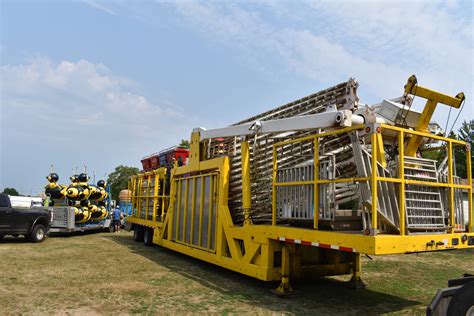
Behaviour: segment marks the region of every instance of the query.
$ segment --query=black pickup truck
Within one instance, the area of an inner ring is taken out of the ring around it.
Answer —
[[[29,240],[33,242],[40,242],[44,240],[50,227],[50,213],[42,208],[14,208],[11,204],[10,197],[6,194],[0,192],[0,240],[6,235],[14,235],[12,236],[24,235]]]

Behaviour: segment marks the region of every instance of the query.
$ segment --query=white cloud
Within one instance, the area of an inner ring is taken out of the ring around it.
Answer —
[[[0,67],[1,90],[1,129],[3,135],[1,153],[2,163],[0,173],[2,178],[8,179],[10,185],[15,185],[26,193],[28,182],[34,183],[35,190],[39,190],[37,183],[41,183],[51,164],[55,164],[65,175],[69,175],[71,167],[85,164],[102,174],[119,164],[139,165],[140,157],[175,144],[182,138],[187,138],[194,123],[177,107],[164,102],[159,105],[133,90],[138,86],[129,80],[115,75],[104,65],[92,63],[86,60],[54,62],[48,58],[36,58],[19,65],[5,65]],[[8,166],[14,164],[23,167],[12,171]]]
[[[363,101],[374,103],[382,99],[401,95],[407,78],[413,73],[417,74],[420,84],[453,95],[464,89],[467,97],[464,115],[472,118],[474,114],[472,106],[473,92],[473,29],[472,12],[460,12],[459,2],[449,3],[416,1],[407,3],[395,2],[358,1],[350,2],[333,1],[325,2],[299,2],[289,7],[288,2],[274,1],[263,1],[247,3],[240,5],[224,5],[214,2],[185,2],[176,3],[176,9],[193,31],[199,31],[206,39],[240,49],[258,60],[259,64],[268,64],[268,59],[277,57],[285,68],[298,75],[319,82],[321,86],[328,85],[344,80],[351,76],[357,78],[361,84],[359,91]],[[439,106],[433,118],[444,125],[449,107]],[[418,109],[423,104],[417,99]]]

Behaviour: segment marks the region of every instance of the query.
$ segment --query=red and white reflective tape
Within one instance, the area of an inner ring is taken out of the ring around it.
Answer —
[[[282,237],[278,237],[278,240],[289,243],[292,243],[305,245],[312,246],[329,249],[338,250],[348,252],[357,252],[357,250],[353,248],[335,245],[326,244],[322,243],[307,241],[288,238]]]

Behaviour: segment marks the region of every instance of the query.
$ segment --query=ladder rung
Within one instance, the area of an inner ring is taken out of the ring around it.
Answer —
[[[407,228],[416,229],[433,230],[445,229],[449,228],[444,225],[440,224],[437,224],[439,225],[434,227],[432,226],[422,226],[415,224],[408,224]]]
[[[442,216],[435,216],[419,215],[420,216],[416,215],[409,215],[406,217],[411,218],[433,218],[431,219],[440,218],[445,218]]]
[[[443,210],[440,208],[434,208],[418,207],[414,207],[406,206],[406,209],[415,210]]]
[[[412,170],[416,170],[430,172],[434,172],[438,171],[435,166],[431,166],[434,168],[432,169],[419,168],[411,167],[403,166],[403,168]]]
[[[406,198],[405,200],[409,201],[420,202],[436,203],[440,203],[442,201],[436,200],[422,200],[418,199]]]
[[[409,190],[405,190],[405,193],[418,194],[424,194],[437,195],[441,194],[439,192],[425,191],[417,191]]]
[[[405,174],[405,177],[415,178],[424,179],[428,179],[437,180],[437,178],[435,177],[429,177],[418,175],[413,175]]]
[[[404,160],[407,161],[422,161],[427,162],[433,164],[434,164],[437,162],[430,159],[422,158],[415,157],[405,156],[404,155]]]

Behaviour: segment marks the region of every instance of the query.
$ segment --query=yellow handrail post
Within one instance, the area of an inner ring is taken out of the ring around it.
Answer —
[[[146,193],[145,198],[145,210],[146,208],[145,215],[145,220],[148,220],[149,206],[150,194],[150,190],[151,174],[148,174],[147,181]]]
[[[139,193],[138,197],[137,201],[138,199],[137,207],[138,205],[137,213],[137,217],[140,218],[141,216],[142,199],[143,191],[142,193],[143,188],[142,183],[143,185],[143,175],[139,175],[138,184],[138,189],[137,187]]]
[[[449,189],[448,187],[449,197],[449,214],[451,229],[451,233],[454,233],[455,229],[454,210],[454,197],[453,176],[453,157],[452,153],[453,149],[452,142],[448,141],[448,181]]]
[[[377,137],[375,129],[374,131],[375,126],[372,126],[371,143],[372,148],[371,151],[372,152],[371,159],[372,174],[371,175],[371,190],[372,195],[371,199],[372,227],[374,235],[377,233],[377,159],[376,155],[377,151]]]
[[[400,221],[400,235],[405,235],[405,188],[404,177],[405,179],[404,172],[404,132],[400,131],[398,134],[399,161],[399,178],[402,182],[400,183],[399,198]]]
[[[472,195],[473,194],[472,189],[472,169],[471,152],[471,148],[470,144],[466,144],[466,150],[467,170],[467,174],[468,184],[469,188],[467,189],[468,193],[468,210],[469,214],[468,219],[469,221],[468,232],[473,232],[474,230],[473,220],[474,220],[473,200]]]
[[[156,212],[158,201],[159,182],[159,175],[156,173],[154,173],[154,191],[153,204],[153,208],[152,221],[155,222],[156,222]]]
[[[250,156],[249,145],[248,141],[241,141],[241,161],[242,167],[241,165],[242,181],[242,204],[244,219],[244,226],[252,224],[251,213],[251,192],[250,169]]]
[[[314,229],[318,229],[319,223],[319,187],[318,183],[319,177],[319,137],[316,136],[314,140],[314,159],[313,163],[314,167],[314,209],[313,216],[314,221],[313,226],[314,224]]]

